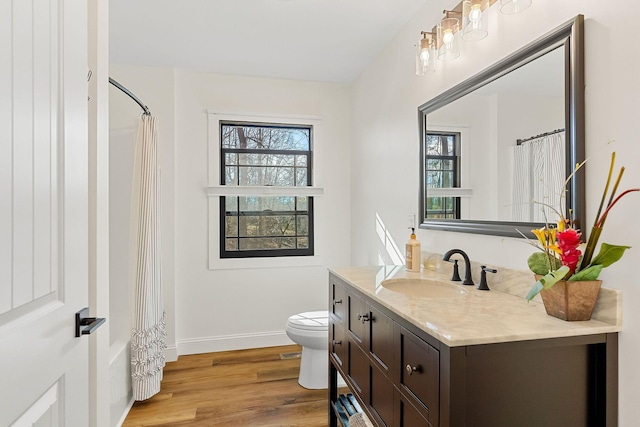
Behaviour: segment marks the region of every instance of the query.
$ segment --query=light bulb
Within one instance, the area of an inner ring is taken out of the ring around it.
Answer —
[[[472,6],[468,16],[469,21],[471,22],[474,28],[477,27],[480,21],[482,16],[481,5],[479,4],[472,5]]]
[[[446,47],[451,47],[451,45],[454,39],[454,35],[452,30],[450,29],[446,29],[444,32],[443,37],[442,39],[444,44],[448,46]]]
[[[426,67],[428,64],[430,57],[429,49],[427,48],[422,48],[420,52],[420,60],[422,64],[422,65]]]

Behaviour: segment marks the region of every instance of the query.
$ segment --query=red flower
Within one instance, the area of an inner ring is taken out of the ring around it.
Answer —
[[[560,256],[563,265],[568,266],[572,275],[575,271],[582,252],[577,248],[579,247],[581,234],[574,229],[570,228],[556,234],[558,248],[559,248],[561,252]]]

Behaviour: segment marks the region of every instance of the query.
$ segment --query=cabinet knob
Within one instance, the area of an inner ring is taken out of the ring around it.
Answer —
[[[360,314],[358,313],[357,317],[363,324],[368,321],[370,320],[369,315],[370,314]]]
[[[334,305],[341,304],[342,304],[342,299],[338,300],[335,300],[334,298],[333,303]]]
[[[341,345],[342,343],[342,341],[340,340],[334,340],[333,343],[333,345]]]
[[[412,375],[415,372],[420,372],[420,366],[412,366],[409,364],[407,364],[405,368],[406,371],[408,375]]]

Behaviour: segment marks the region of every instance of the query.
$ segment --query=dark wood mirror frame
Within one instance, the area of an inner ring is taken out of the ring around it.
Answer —
[[[566,164],[567,176],[573,171],[576,164],[581,163],[585,158],[584,37],[584,15],[578,16],[500,61],[422,105],[418,109],[421,165],[420,170],[420,223],[419,228],[513,237],[522,237],[521,233],[528,237],[536,237],[529,231],[544,226],[544,223],[487,221],[452,219],[425,219],[426,195],[424,164],[425,129],[426,115],[526,64],[559,47],[564,47],[565,62],[565,139],[567,143]],[[565,216],[574,218],[576,227],[582,229],[584,223],[585,201],[585,184],[584,173],[576,173],[567,186]]]

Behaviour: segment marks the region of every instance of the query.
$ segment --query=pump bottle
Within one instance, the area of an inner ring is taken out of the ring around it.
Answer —
[[[409,240],[406,245],[406,270],[413,272],[420,272],[421,256],[421,247],[420,242],[416,239],[415,230],[414,228],[411,228],[412,232]]]

